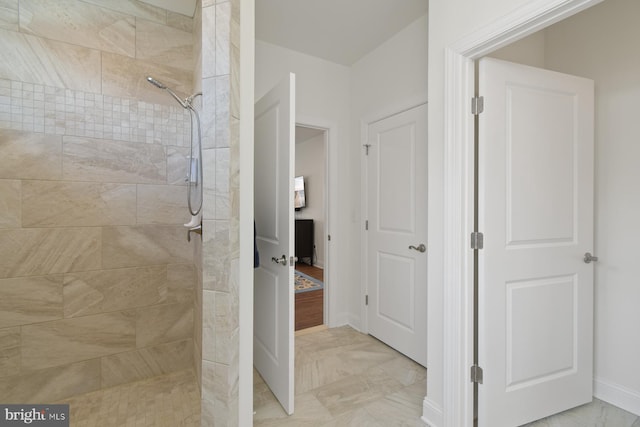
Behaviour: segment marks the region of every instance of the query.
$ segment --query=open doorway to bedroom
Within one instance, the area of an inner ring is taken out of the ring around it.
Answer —
[[[295,331],[321,327],[325,324],[326,277],[324,273],[327,261],[325,240],[327,220],[327,130],[298,124],[295,133],[295,191],[294,195],[295,217],[295,255],[297,259],[294,272],[295,294]]]

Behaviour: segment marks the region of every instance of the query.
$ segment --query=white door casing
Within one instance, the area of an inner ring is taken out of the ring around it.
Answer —
[[[592,401],[593,331],[593,265],[583,262],[585,252],[593,252],[593,211],[594,147],[593,124],[594,86],[591,80],[487,58],[479,62],[479,90],[484,99],[484,110],[479,117],[479,159],[478,228],[484,235],[484,249],[479,252],[478,276],[479,284],[479,364],[484,372],[483,384],[479,385],[479,425],[495,427],[520,425]]]
[[[422,365],[426,365],[427,254],[422,245],[426,245],[427,229],[427,109],[425,104],[369,124],[367,131],[368,154],[366,158],[367,187],[366,198],[368,229],[366,233],[366,278],[368,298],[367,316],[369,333]]]
[[[262,97],[255,105],[255,160],[254,205],[257,236],[256,241],[260,257],[260,265],[254,272],[254,365],[288,414],[292,414],[294,410],[294,299],[293,266],[290,260],[294,253],[294,215],[293,196],[295,149],[295,74],[290,74],[287,78]]]

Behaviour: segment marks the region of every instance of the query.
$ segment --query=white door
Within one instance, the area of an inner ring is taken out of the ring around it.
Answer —
[[[427,221],[427,109],[425,104],[370,124],[368,128],[367,183],[367,282],[368,302],[367,313],[369,333],[422,365],[426,365],[427,343],[426,327],[427,285],[427,255],[426,251]]]
[[[256,240],[260,258],[260,266],[254,271],[254,365],[288,414],[292,414],[294,409],[294,293],[292,256],[294,252],[294,213],[293,198],[295,146],[295,74],[290,74],[287,78],[258,101],[255,106],[255,167],[254,198],[255,220],[257,235]]]
[[[479,231],[484,232],[484,249],[479,251],[479,363],[484,375],[483,384],[479,385],[479,425],[486,427],[516,426],[592,401],[593,331],[593,264],[584,262],[585,252],[593,253],[594,109],[594,86],[592,80],[491,59],[482,59],[479,65],[479,90],[484,99],[484,110],[479,117]]]

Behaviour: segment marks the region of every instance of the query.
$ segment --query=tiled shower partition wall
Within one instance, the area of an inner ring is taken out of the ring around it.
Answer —
[[[239,1],[224,1],[202,0],[202,85],[204,97],[203,116],[203,145],[205,206],[203,221],[202,270],[203,284],[202,307],[203,313],[202,358],[202,411],[201,418],[203,426],[238,426],[239,337],[238,332],[239,319],[238,306],[239,236],[238,222],[239,218],[238,194],[239,190],[239,122],[238,105],[239,85],[238,81],[239,65]]]
[[[187,95],[193,90],[193,19],[131,0],[92,0],[80,1],[6,0],[0,3],[0,402],[50,402],[68,396],[191,367],[198,358],[194,353],[194,291],[197,281],[194,266],[194,243],[187,243],[183,223],[187,221],[185,176],[190,124],[189,116],[168,95],[146,83],[145,76],[150,74]]]

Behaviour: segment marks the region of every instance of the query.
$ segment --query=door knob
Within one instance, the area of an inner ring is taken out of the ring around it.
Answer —
[[[587,252],[584,256],[583,261],[588,264],[589,263],[598,261],[598,257],[597,256],[593,256],[591,253]]]
[[[411,245],[407,248],[415,250],[419,252],[423,253],[426,251],[426,247],[425,244],[420,243],[417,247],[413,245]]]
[[[287,264],[287,259],[285,255],[283,254],[281,258],[272,257],[272,261],[276,263],[281,264],[286,266]]]

